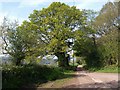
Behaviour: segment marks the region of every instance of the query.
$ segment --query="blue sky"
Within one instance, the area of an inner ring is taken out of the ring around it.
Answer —
[[[63,2],[71,6],[75,5],[77,8],[82,9],[92,9],[97,11],[101,9],[104,4],[109,1],[112,1],[110,0],[65,0],[67,1],[63,0],[5,0],[7,1],[3,0],[0,0],[0,22],[1,22],[4,16],[9,18],[11,20],[18,20],[20,24],[21,23],[22,23],[23,20],[28,20],[28,16],[32,13],[34,9],[40,10],[40,9],[48,7],[52,2],[56,1]]]

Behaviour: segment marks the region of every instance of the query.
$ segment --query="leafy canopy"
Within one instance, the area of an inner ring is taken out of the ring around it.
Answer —
[[[41,10],[34,10],[32,14],[30,14],[29,18],[30,22],[23,23],[22,27],[25,27],[23,28],[24,30],[28,29],[27,24],[28,24],[33,27],[32,30],[36,32],[39,39],[41,41],[45,44],[45,47],[41,49],[47,50],[46,51],[54,54],[60,52],[66,52],[67,47],[68,49],[68,44],[66,42],[69,40],[67,39],[75,38],[76,35],[75,35],[77,31],[79,31],[81,27],[85,24],[85,17],[83,16],[83,12],[78,9],[77,10],[75,6],[71,7],[63,3],[57,2],[53,2],[48,8],[44,8]],[[76,31],[75,30],[76,28]]]

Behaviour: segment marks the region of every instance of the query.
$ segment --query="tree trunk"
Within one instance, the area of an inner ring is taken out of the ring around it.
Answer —
[[[66,66],[69,66],[70,55],[68,53],[65,61],[66,62]]]
[[[97,47],[96,42],[95,35],[93,33],[93,39],[92,37],[95,48]]]
[[[16,58],[16,65],[18,66],[22,64],[22,60],[26,57],[25,56],[24,54],[23,56],[19,57]]]
[[[16,66],[21,65],[21,60],[17,59],[16,62]]]
[[[67,57],[66,59],[65,52],[60,52],[55,55],[58,57],[58,66],[60,67],[64,67],[69,66],[69,62]]]

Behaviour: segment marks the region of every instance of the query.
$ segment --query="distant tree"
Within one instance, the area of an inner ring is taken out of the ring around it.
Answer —
[[[119,20],[118,7],[119,7],[117,2],[109,2],[107,3],[106,3],[97,15],[91,11],[89,10],[84,10],[85,14],[86,16],[87,14],[87,27],[88,25],[89,29],[83,30],[86,32],[83,37],[83,38],[78,39],[78,40],[75,44],[76,55],[81,56],[83,56],[87,58],[85,59],[88,66],[100,66],[97,64],[101,64],[102,66],[109,65],[117,65],[118,63],[118,42],[119,44],[118,38]],[[93,31],[91,34],[90,31]],[[91,20],[90,18],[91,16]],[[96,37],[97,36],[99,37]]]
[[[101,35],[101,39],[100,37],[97,41],[99,45],[99,49],[102,53],[102,58],[101,58],[103,61],[105,65],[109,65],[116,64],[117,66],[118,62],[118,35],[119,19],[118,9],[119,5],[118,7],[118,2],[109,2],[105,4],[101,10],[98,16],[97,16],[94,25],[95,23],[95,27],[98,34]]]
[[[18,30],[17,31],[18,24],[15,20],[15,22],[10,22],[8,19],[4,18],[3,22],[0,28],[3,42],[3,44],[2,49],[3,47],[3,52],[4,54],[8,54],[13,57],[13,60],[15,60],[16,65],[20,65],[21,64],[21,60],[24,59],[25,55],[24,48],[24,44],[22,40],[21,41],[21,36]]]
[[[97,36],[96,31],[94,25],[95,19],[97,15],[97,12],[95,12],[92,10],[84,10],[84,14],[87,18],[86,22],[86,26],[84,30],[82,30],[82,32],[83,34],[78,38],[77,39],[75,42],[74,46],[74,50],[76,51],[75,55],[76,53],[76,56],[84,57],[85,62],[88,68],[89,67],[100,67],[102,65],[100,61],[100,53],[98,51],[97,40]]]
[[[44,50],[40,49],[44,47],[44,45],[39,39],[36,32],[32,29],[33,26],[24,21],[23,23],[25,23],[24,26],[19,26],[17,22],[16,21],[14,22],[9,22],[11,21],[5,18],[4,19],[0,29],[3,42],[3,47],[2,45],[3,51],[4,54],[8,54],[13,58],[13,62],[17,65],[21,65],[23,61],[31,63],[36,63],[38,59],[39,62],[38,56],[40,56],[44,55]],[[28,29],[25,28],[28,27]]]
[[[95,25],[95,29],[96,29],[98,34],[101,35],[101,36],[106,34],[110,31],[111,31],[115,24],[116,25],[120,23],[118,23],[119,19],[119,18],[118,14],[119,16],[118,11],[118,3],[117,2],[111,3],[113,2],[110,2],[106,3],[100,11],[98,16],[96,18],[94,25]]]
[[[106,65],[118,65],[118,53],[119,55],[118,48],[118,32],[115,28],[108,33],[108,34],[103,36],[97,40],[99,47],[99,51],[103,53],[101,53],[102,55],[101,59],[103,60],[103,64]]]
[[[96,16],[97,18],[98,12],[91,10],[84,10],[85,15],[84,13],[84,15],[88,18],[86,19],[87,25],[89,28],[87,32],[90,36],[92,39],[94,43],[95,49],[96,47],[96,32],[94,23],[95,21]]]

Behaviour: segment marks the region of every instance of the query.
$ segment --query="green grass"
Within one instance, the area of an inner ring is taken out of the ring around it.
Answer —
[[[97,71],[98,72],[111,73],[116,73],[120,72],[120,68],[119,71],[117,66],[107,66],[105,67],[104,67]]]
[[[69,64],[71,66],[75,65],[73,66],[78,66],[78,63],[74,62],[74,65],[71,61]]]
[[[89,68],[89,71],[93,72],[97,72],[110,73],[118,73],[119,72],[120,74],[120,67],[118,70],[118,67],[114,65],[110,65],[112,66],[107,66],[100,68]]]
[[[76,71],[70,70],[64,70],[64,74],[74,73]]]
[[[38,85],[38,87],[45,88],[52,88],[50,87],[55,88],[60,88],[66,85],[70,82],[73,81],[73,77],[75,77],[75,71],[71,70],[68,70],[64,69],[63,71],[64,75],[62,75],[60,79],[57,79],[53,81],[48,82]]]

